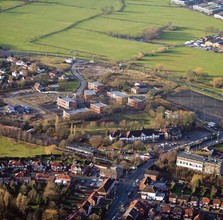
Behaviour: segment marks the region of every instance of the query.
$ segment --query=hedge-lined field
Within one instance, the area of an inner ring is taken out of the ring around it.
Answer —
[[[0,17],[1,34],[0,35],[0,44],[7,46],[15,50],[36,51],[47,53],[63,54],[69,56],[86,56],[84,57],[101,56],[116,61],[133,59],[137,53],[143,51],[146,55],[142,62],[151,67],[159,63],[163,65],[165,69],[177,71],[181,73],[197,67],[201,67],[211,75],[222,75],[223,70],[222,55],[196,49],[187,48],[182,45],[186,40],[196,39],[205,35],[205,28],[212,26],[223,31],[223,22],[200,13],[191,11],[187,9],[170,6],[169,0],[125,0],[126,7],[122,7],[121,0],[46,0],[35,1],[25,5],[1,12]],[[162,26],[171,24],[179,29],[173,31],[169,30],[164,32],[160,38],[155,40],[155,44],[151,44],[129,40],[110,37],[108,33],[125,34],[136,37],[141,36],[143,29],[155,26]],[[170,44],[175,45],[167,53],[157,54],[154,57],[149,55],[152,50],[162,47],[162,44]],[[102,14],[102,8],[112,8],[113,12],[110,14]],[[7,1],[0,0],[0,7],[4,8]],[[14,1],[9,4],[21,4],[21,1]]]

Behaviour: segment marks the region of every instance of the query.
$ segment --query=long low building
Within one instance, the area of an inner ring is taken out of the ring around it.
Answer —
[[[91,110],[87,108],[79,108],[81,109],[65,110],[63,112],[63,118],[68,119],[75,119],[73,118],[83,119],[83,118],[88,116],[91,112]]]
[[[218,175],[223,175],[223,171],[222,160],[214,158],[208,158],[203,156],[195,155],[183,152],[181,152],[177,157],[176,165],[179,167],[184,167],[190,169],[191,169],[209,174],[213,174],[214,173]]]
[[[70,109],[77,108],[77,104],[76,100],[74,100],[68,97],[57,97],[57,104],[60,108],[61,107],[65,109],[69,109],[68,110]]]
[[[162,135],[163,137],[163,133],[153,129],[144,129],[140,130],[136,130],[132,131],[122,132],[118,130],[110,134],[109,138],[112,140],[116,140],[117,139],[125,141],[131,141],[138,140],[147,141],[149,140],[154,142],[154,141],[159,139]]]

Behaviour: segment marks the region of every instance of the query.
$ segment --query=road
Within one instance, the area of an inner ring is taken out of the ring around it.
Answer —
[[[150,160],[138,168],[132,173],[128,176],[127,177],[127,181],[125,182],[119,182],[119,185],[117,193],[110,207],[107,212],[107,216],[106,219],[108,220],[112,220],[113,217],[119,212],[118,210],[121,204],[125,204],[129,202],[130,199],[128,197],[128,192],[134,192],[131,198],[131,200],[132,200],[137,197],[137,193],[136,180],[138,180],[142,179],[144,174],[144,170],[152,166],[155,162],[155,160],[153,159],[151,160]]]
[[[82,60],[77,60],[73,65],[72,63],[71,70],[71,71],[76,79],[78,80],[80,84],[76,91],[76,96],[79,97],[83,94],[83,91],[86,87],[87,83],[86,81],[80,74],[77,70],[77,68],[76,70],[77,66],[83,62]]]

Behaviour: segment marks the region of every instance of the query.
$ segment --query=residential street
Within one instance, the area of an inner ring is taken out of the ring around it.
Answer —
[[[132,194],[131,199],[132,201],[136,196],[137,198],[137,190],[136,183],[137,179],[138,181],[142,179],[144,174],[144,170],[152,166],[155,162],[155,161],[153,158],[138,168],[131,174],[128,176],[127,177],[127,181],[125,182],[121,182],[120,180],[118,188],[117,193],[110,207],[107,212],[107,220],[111,220],[119,211],[118,210],[121,204],[125,205],[127,203],[130,201],[130,198],[128,197],[128,193],[133,191],[133,196]]]

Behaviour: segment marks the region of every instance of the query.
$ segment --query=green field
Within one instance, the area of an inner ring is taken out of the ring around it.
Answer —
[[[1,29],[0,40],[0,44],[10,47],[14,50],[37,51],[48,53],[62,54],[69,56],[81,56],[89,58],[98,56],[110,59],[116,61],[133,59],[136,54],[141,51],[147,54],[141,62],[153,68],[156,64],[161,63],[165,69],[176,71],[181,73],[197,67],[201,67],[212,76],[222,75],[223,69],[223,65],[222,61],[223,55],[191,48],[187,48],[182,45],[185,41],[202,37],[205,35],[205,28],[211,26],[223,30],[223,22],[200,13],[191,11],[187,9],[170,6],[169,0],[125,0],[126,6],[120,11],[122,5],[120,0],[65,0],[61,1],[57,0],[41,0],[3,11],[0,14],[0,23]],[[158,39],[152,44],[122,39],[114,38],[108,35],[111,32],[118,34],[127,34],[134,37],[140,36],[144,28],[155,26],[162,26],[169,23],[179,28],[174,31],[167,31]],[[162,47],[162,44],[170,44],[174,46],[166,53],[150,56],[150,51],[157,48]],[[0,5],[2,9],[12,7],[23,3],[20,1],[6,1],[0,0]],[[115,9],[111,14],[103,14],[101,9],[105,7],[112,7]]]
[[[0,136],[0,157],[31,157],[36,155],[47,154],[45,147],[29,144],[22,142],[16,141],[12,139]]]

